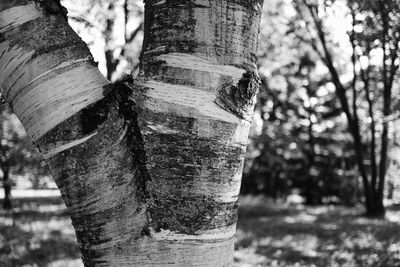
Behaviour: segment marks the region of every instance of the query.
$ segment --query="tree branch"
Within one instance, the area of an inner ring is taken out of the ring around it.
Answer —
[[[365,168],[363,161],[362,145],[362,141],[358,121],[352,115],[350,111],[349,105],[347,101],[346,90],[340,79],[339,75],[333,63],[332,56],[327,46],[327,42],[325,36],[322,23],[318,17],[317,12],[318,12],[317,7],[311,5],[307,3],[307,0],[302,0],[303,4],[306,6],[309,11],[317,31],[319,40],[320,40],[325,55],[326,61],[326,65],[328,68],[332,77],[332,81],[334,84],[336,89],[336,93],[339,98],[343,111],[347,118],[349,126],[350,131],[353,137],[355,151],[357,162],[359,169],[363,182],[365,190],[368,191],[370,190],[370,186]],[[370,204],[370,198],[369,194],[366,194],[366,202]]]

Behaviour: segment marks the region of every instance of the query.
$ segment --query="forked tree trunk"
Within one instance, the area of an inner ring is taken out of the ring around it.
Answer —
[[[0,2],[0,40],[1,92],[6,98],[46,160],[69,210],[86,266],[100,265],[131,266],[164,265],[197,266],[233,266],[233,238],[237,216],[237,205],[245,147],[258,85],[255,63],[255,56],[262,0],[147,0],[145,10],[145,36],[139,77],[133,84],[123,83],[112,85],[100,74],[86,46],[68,25],[57,3],[49,1],[8,0]]]

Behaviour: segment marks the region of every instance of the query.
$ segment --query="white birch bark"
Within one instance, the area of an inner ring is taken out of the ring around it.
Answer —
[[[139,78],[132,84],[126,83],[110,84],[99,72],[86,46],[67,24],[61,6],[55,1],[1,0],[0,8],[0,89],[44,157],[68,207],[86,266],[233,266],[233,247],[238,199],[245,148],[258,85],[255,63],[258,31],[262,0],[192,0],[160,1],[146,0],[145,35]]]

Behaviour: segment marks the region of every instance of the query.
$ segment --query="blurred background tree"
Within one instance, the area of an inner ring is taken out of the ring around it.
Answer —
[[[351,147],[351,137],[347,132],[345,123],[328,74],[324,69],[320,60],[309,46],[300,40],[292,30],[292,24],[295,18],[295,11],[289,1],[274,1],[267,7],[263,29],[261,33],[260,52],[260,71],[264,75],[263,84],[264,90],[260,92],[255,121],[259,126],[259,131],[253,131],[253,138],[249,148],[247,164],[245,170],[242,193],[264,193],[274,198],[285,197],[295,189],[304,197],[307,204],[319,204],[330,202],[353,204],[359,200],[358,177],[355,172],[355,165],[354,154]]]
[[[389,125],[398,115],[392,113],[392,100],[393,90],[398,90],[397,85],[393,82],[398,74],[399,63],[398,59],[399,53],[400,29],[397,22],[400,15],[399,3],[395,1],[315,1],[303,0],[293,2],[297,13],[295,20],[292,24],[293,30],[298,38],[310,46],[329,71],[331,82],[334,86],[342,110],[346,117],[349,131],[353,139],[353,146],[359,173],[362,179],[364,191],[364,200],[367,214],[373,216],[383,216],[385,212],[383,201],[385,180],[388,164],[389,134]],[[340,16],[343,21],[343,28],[342,39],[337,39],[337,25],[333,25],[331,21],[340,21]]]
[[[12,178],[18,175],[24,175],[26,179],[31,182],[32,187],[36,189],[44,185],[44,179],[41,178],[48,176],[48,171],[38,151],[35,149],[15,115],[11,111],[7,104],[3,100],[0,105],[0,168],[3,182],[4,194],[3,209],[12,209],[11,194],[11,190],[15,182]]]
[[[143,37],[144,6],[143,1],[133,0],[104,0],[100,1],[90,0],[70,0],[62,2],[68,10],[69,23],[78,33],[89,46],[93,55],[99,62],[99,68],[108,79],[114,81],[121,79],[126,75],[136,75],[139,67],[139,59]]]
[[[285,196],[295,189],[303,196],[309,205],[332,201],[349,204],[361,201],[360,184],[364,190],[363,198],[368,215],[380,216],[384,214],[383,198],[387,166],[392,166],[393,174],[396,158],[388,159],[390,147],[395,143],[392,124],[398,117],[396,109],[398,88],[395,80],[399,64],[398,47],[400,35],[397,23],[400,13],[397,1],[296,1],[274,0],[266,6],[262,27],[259,56],[264,90],[259,97],[252,140],[249,147],[242,191],[246,193],[265,193],[273,197]]]

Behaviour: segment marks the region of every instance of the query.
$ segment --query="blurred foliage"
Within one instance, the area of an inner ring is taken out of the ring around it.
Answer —
[[[94,0],[62,0],[62,4],[68,9],[68,14],[69,22],[72,27],[82,38],[88,45],[94,57],[99,63],[100,71],[110,80],[115,81],[124,77],[125,75],[136,74],[139,66],[139,57],[141,50],[143,35],[144,5],[142,0],[104,0],[100,1]]]
[[[285,197],[297,188],[305,199],[306,203],[315,204],[332,201],[353,204],[360,199],[360,185],[355,162],[351,136],[348,132],[346,121],[342,114],[329,73],[313,50],[296,35],[292,30],[295,11],[289,2],[277,0],[270,2],[265,11],[259,49],[260,59],[260,71],[263,76],[261,91],[256,109],[255,120],[249,146],[242,187],[242,193],[263,193],[274,198]]]
[[[397,22],[400,17],[400,6],[398,1],[361,1],[346,0],[326,1],[303,0],[292,2],[296,12],[295,20],[292,24],[293,33],[313,50],[329,71],[341,108],[346,118],[349,130],[353,140],[353,146],[359,173],[362,179],[364,194],[364,203],[368,214],[374,216],[382,216],[385,211],[383,202],[389,152],[394,141],[390,133],[392,124],[398,120],[399,114],[396,104],[399,87],[396,81],[398,77],[399,61],[400,28]]]
[[[3,207],[6,209],[11,209],[11,189],[15,182],[13,179],[16,175],[25,175],[31,182],[33,188],[38,188],[45,185],[42,178],[49,175],[47,167],[43,161],[41,156],[30,140],[27,136],[25,131],[17,118],[11,111],[7,104],[3,100],[0,106],[0,167],[3,184],[5,199]]]
[[[275,198],[284,197],[296,189],[305,199],[306,203],[313,204],[331,201],[350,204],[363,200],[369,214],[381,215],[382,200],[384,184],[388,185],[391,192],[396,188],[393,173],[398,172],[399,154],[391,152],[399,147],[395,129],[399,119],[398,82],[400,26],[396,22],[400,16],[400,4],[396,1],[310,0],[291,1],[287,0],[271,0],[265,7],[261,25],[259,49],[259,69],[263,78],[262,90],[258,101],[245,170],[242,193],[262,193]],[[385,183],[386,172],[388,165],[390,176]]]
[[[14,199],[15,205],[19,207],[13,213],[5,212],[0,212],[0,266],[31,266],[72,267],[83,266],[80,252],[72,225],[65,207],[63,200],[59,197],[26,198]]]

